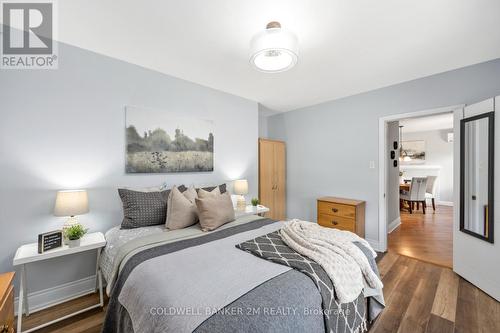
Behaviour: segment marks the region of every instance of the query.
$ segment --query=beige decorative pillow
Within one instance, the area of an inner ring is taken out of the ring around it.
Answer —
[[[230,196],[227,192],[220,195],[212,195],[204,198],[200,197],[195,199],[198,210],[198,216],[200,221],[201,229],[204,231],[210,231],[216,229],[224,224],[235,220],[235,213]]]
[[[198,198],[202,199],[204,198],[217,196],[221,195],[221,193],[219,187],[217,186],[211,191],[207,191],[203,189],[202,188],[198,190]]]
[[[171,230],[186,228],[198,222],[197,208],[195,201],[197,194],[196,190],[192,187],[181,193],[175,185],[171,191],[168,198],[166,222],[166,227]]]

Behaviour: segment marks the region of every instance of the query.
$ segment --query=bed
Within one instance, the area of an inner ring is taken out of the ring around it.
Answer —
[[[202,232],[198,224],[184,229],[168,231],[162,226],[125,230],[115,227],[106,233],[107,245],[101,256],[100,265],[107,284],[106,291],[110,298],[102,332],[135,332],[284,332],[363,332],[366,328],[366,323],[375,319],[384,306],[381,290],[362,293],[354,302],[339,305],[337,311],[328,313],[335,318],[326,325],[325,307],[319,290],[312,278],[291,267],[266,260],[235,247],[243,242],[278,231],[284,223],[256,216],[243,216],[211,232]],[[378,273],[374,259],[369,257],[374,272]]]

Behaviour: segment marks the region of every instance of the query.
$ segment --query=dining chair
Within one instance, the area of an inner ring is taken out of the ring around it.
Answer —
[[[426,200],[430,198],[432,202],[432,206],[434,211],[436,210],[435,201],[437,180],[437,176],[428,176],[427,179],[426,191],[425,196]]]
[[[411,181],[410,191],[403,191],[400,195],[400,199],[404,204],[405,200],[408,204],[410,214],[412,214],[414,209],[414,204],[417,203],[417,210],[418,210],[421,202],[422,206],[423,214],[425,214],[426,203],[425,202],[426,198],[427,178],[425,177],[413,177]]]

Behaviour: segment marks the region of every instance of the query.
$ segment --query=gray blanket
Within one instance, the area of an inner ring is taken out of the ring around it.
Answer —
[[[366,315],[363,292],[360,294],[354,302],[342,304],[337,301],[335,294],[335,289],[331,280],[323,268],[317,263],[297,252],[288,246],[281,238],[279,230],[242,243],[237,245],[237,248],[251,253],[258,257],[295,269],[310,277],[321,294],[325,327],[327,332],[363,332],[367,330],[366,319]],[[353,243],[363,251],[371,265],[373,271],[378,274],[376,264],[369,250],[359,243]]]
[[[166,331],[189,332],[230,332],[251,330],[257,332],[282,331],[324,331],[324,327],[320,295],[311,280],[304,275],[286,267],[269,263],[273,268],[261,277],[240,278],[249,272],[244,270],[238,275],[231,271],[234,263],[219,262],[219,267],[206,275],[202,269],[196,274],[191,274],[198,280],[187,279],[182,293],[174,297],[160,290],[169,284],[169,278],[176,276],[181,278],[186,276],[186,267],[177,260],[172,261],[176,253],[193,251],[194,248],[202,248],[210,243],[219,244],[232,237],[251,231],[257,232],[253,238],[270,232],[266,227],[276,222],[269,220],[258,220],[252,222],[212,232],[200,237],[182,240],[149,248],[134,255],[127,261],[120,273],[112,291],[102,332],[162,332]],[[199,305],[197,298],[212,300],[219,298],[214,308],[201,309],[191,306],[178,309],[176,305]],[[226,281],[241,279],[245,283],[228,285],[229,297],[219,291],[223,290],[218,283],[225,287]],[[231,245],[234,250],[261,262],[266,262],[234,248],[237,242]],[[198,281],[204,281],[204,290],[193,287]],[[191,262],[193,257],[186,256],[184,262]],[[175,300],[180,298],[184,300],[180,304]],[[231,278],[224,280],[226,273]],[[195,250],[191,255],[199,255]],[[150,313],[153,308],[157,314]],[[174,286],[180,282],[173,281]],[[249,289],[243,291],[242,286]],[[211,282],[213,287],[207,287]],[[219,290],[214,292],[208,289]]]

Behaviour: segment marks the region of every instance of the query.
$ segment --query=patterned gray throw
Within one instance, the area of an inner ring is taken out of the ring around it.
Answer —
[[[241,249],[261,258],[283,265],[288,266],[305,274],[313,280],[321,295],[325,327],[325,331],[331,333],[345,332],[358,333],[365,332],[367,328],[364,298],[362,292],[354,302],[342,304],[338,303],[335,297],[335,291],[332,282],[327,274],[319,264],[293,250],[282,241],[279,231],[277,231],[236,245],[237,248]],[[360,243],[355,243],[358,247],[362,247]]]

